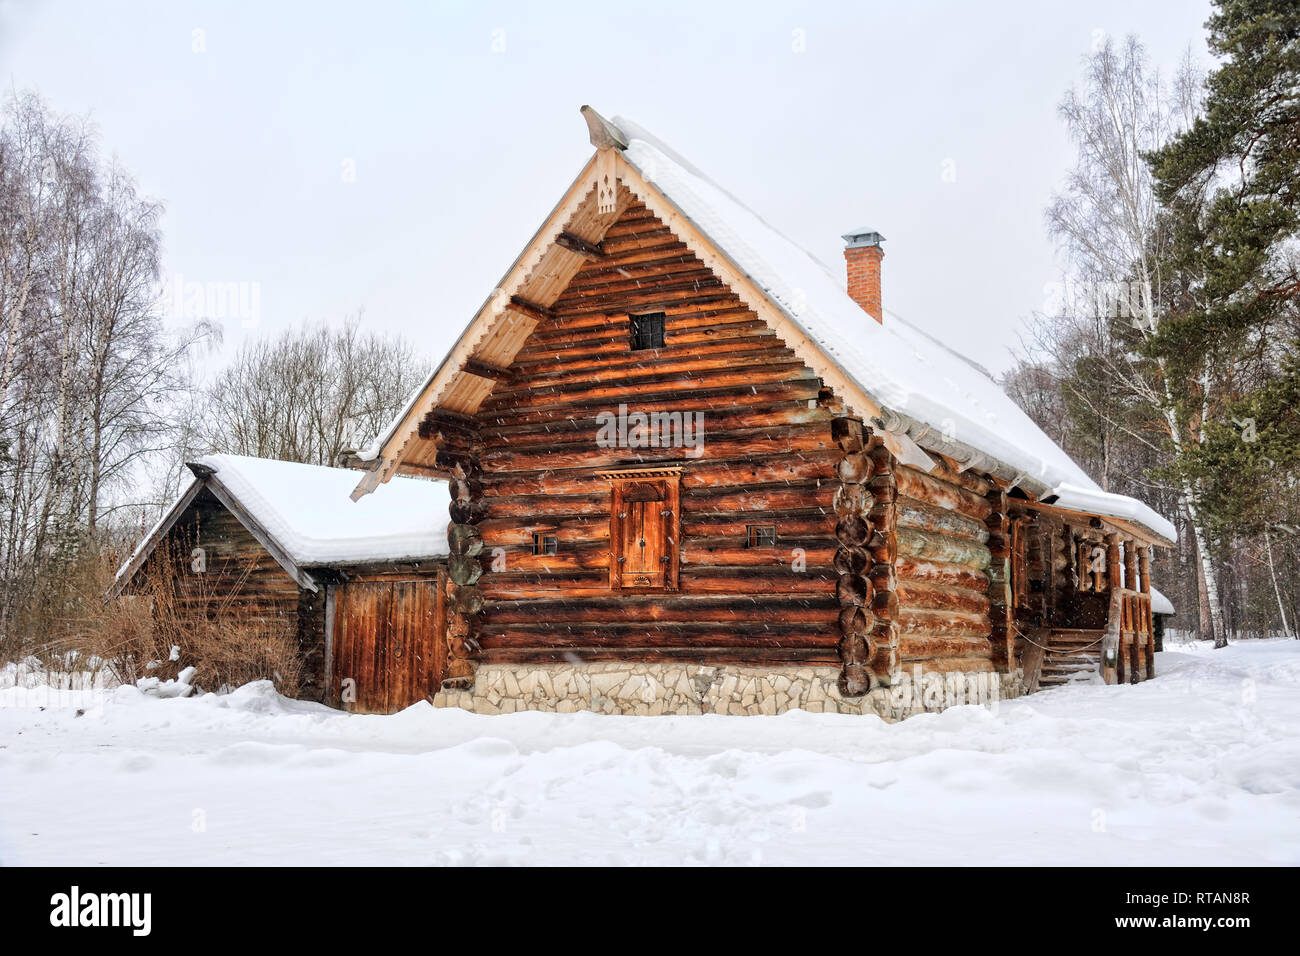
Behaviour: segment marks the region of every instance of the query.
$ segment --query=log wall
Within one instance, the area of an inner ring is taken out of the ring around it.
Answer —
[[[501,663],[588,660],[685,660],[712,663],[839,663],[835,519],[836,467],[841,455],[831,439],[831,411],[820,401],[821,383],[741,300],[640,204],[629,207],[605,235],[602,258],[585,265],[537,326],[476,417],[486,514],[477,526],[482,537],[478,660]],[[611,484],[596,471],[657,463],[680,464],[680,564],[676,591],[640,593],[610,590]],[[633,411],[703,414],[704,453],[693,458],[685,448],[598,447],[599,413],[617,414],[620,402]],[[665,312],[665,349],[631,351],[629,313]],[[776,525],[775,548],[748,547],[749,524]],[[533,555],[533,534],[555,534],[558,554]]]
[[[294,634],[298,633],[299,588],[296,582],[226,508],[208,491],[203,489],[142,566],[136,580],[162,572],[174,581],[178,611],[200,617],[223,617]],[[206,553],[206,570],[202,575],[191,570],[190,557],[193,547],[202,547]]]
[[[988,670],[995,664],[991,610],[994,601],[1006,604],[1000,590],[1005,578],[991,572],[990,531],[985,522],[996,513],[988,498],[995,488],[984,479],[958,472],[941,461],[935,472],[925,473],[908,465],[896,468],[897,500],[898,657],[905,669],[919,662],[928,670]]]

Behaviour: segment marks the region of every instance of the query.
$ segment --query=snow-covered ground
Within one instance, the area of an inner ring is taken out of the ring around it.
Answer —
[[[1240,643],[1220,652],[1197,645],[1159,655],[1159,679],[1136,687],[1072,686],[1001,704],[996,713],[971,705],[890,725],[870,718],[797,712],[777,717],[614,717],[529,713],[488,718],[421,705],[391,717],[352,716],[278,697],[262,683],[226,695],[163,699],[120,687],[81,717],[55,697],[40,711],[29,691],[0,692],[0,774],[0,862],[11,864],[492,864],[507,863],[670,864],[1300,864],[1300,641]]]

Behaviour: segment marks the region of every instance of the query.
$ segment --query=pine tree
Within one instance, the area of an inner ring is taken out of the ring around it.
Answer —
[[[1295,533],[1291,511],[1300,474],[1300,425],[1293,410],[1300,378],[1296,363],[1297,303],[1300,299],[1300,261],[1292,244],[1300,233],[1300,5],[1273,0],[1218,0],[1208,24],[1210,50],[1222,60],[1208,78],[1203,113],[1187,130],[1150,156],[1159,198],[1169,215],[1174,240],[1166,256],[1166,273],[1179,277],[1168,298],[1168,318],[1145,348],[1184,380],[1203,384],[1178,395],[1178,419],[1200,428],[1204,440],[1179,455],[1175,467],[1182,480],[1198,488],[1207,523],[1221,543],[1241,534],[1261,534],[1270,543],[1274,532]],[[1212,408],[1203,401],[1212,377],[1224,402]]]

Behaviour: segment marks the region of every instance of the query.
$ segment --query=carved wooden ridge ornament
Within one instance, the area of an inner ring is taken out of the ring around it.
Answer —
[[[636,479],[680,477],[683,469],[681,465],[675,466],[647,467],[600,471],[596,473],[594,477],[612,481]]]
[[[612,149],[603,149],[598,152],[595,168],[594,185],[597,191],[597,212],[601,215],[613,215],[617,210],[617,161],[616,152]]]

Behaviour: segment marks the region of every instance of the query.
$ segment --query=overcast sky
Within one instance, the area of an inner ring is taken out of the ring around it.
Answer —
[[[885,234],[884,305],[994,370],[1005,368],[1021,322],[1040,305],[1058,270],[1041,211],[1070,161],[1071,149],[1054,109],[1098,36],[1138,33],[1156,63],[1171,69],[1188,44],[1203,59],[1208,0],[1092,0],[1085,2],[636,3],[618,0],[595,3],[46,3],[0,0],[0,74],[7,88],[35,88],[57,111],[92,114],[105,147],[135,173],[146,193],[164,201],[167,274],[189,283],[246,283],[258,292],[258,323],[226,316],[227,347],[307,319],[336,322],[361,308],[372,327],[405,333],[432,359],[440,358],[591,154],[579,105],[636,119],[830,266],[842,267],[840,232],[867,225]]]

